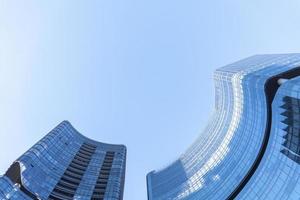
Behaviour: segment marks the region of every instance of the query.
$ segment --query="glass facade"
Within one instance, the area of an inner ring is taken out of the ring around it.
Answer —
[[[126,147],[123,145],[116,145],[101,143],[87,138],[74,129],[69,122],[64,121],[55,128],[13,163],[4,175],[0,177],[0,199],[39,199],[62,200],[74,199],[91,200],[123,200],[123,193],[125,177],[126,157]]]
[[[229,199],[300,199],[300,119],[299,115],[300,93],[300,54],[282,54],[280,55],[259,55],[248,58],[218,69],[214,75],[216,96],[214,113],[208,125],[194,144],[174,162],[164,169],[150,172],[147,176],[148,200],[172,200],[187,199],[191,200],[210,199],[216,200]]]

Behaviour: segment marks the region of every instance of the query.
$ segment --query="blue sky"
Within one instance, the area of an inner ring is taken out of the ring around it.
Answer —
[[[119,0],[105,1],[101,0],[63,1],[59,0],[45,1],[0,0],[0,155],[0,174],[4,173],[11,163],[62,120],[69,120],[80,132],[89,137],[104,142],[125,144],[128,149],[125,200],[146,200],[146,188],[145,175],[150,171],[165,166],[182,153],[197,137],[207,122],[214,106],[213,71],[218,67],[255,54],[300,52],[300,12],[300,2],[296,0],[280,1],[276,0],[226,1],[212,0],[208,1],[194,0],[181,1],[177,0]]]

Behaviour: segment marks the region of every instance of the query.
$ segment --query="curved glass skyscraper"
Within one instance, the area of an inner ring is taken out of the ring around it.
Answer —
[[[300,199],[300,54],[287,54],[285,55],[260,55],[251,57],[216,70],[214,75],[216,96],[215,110],[210,122],[197,141],[177,160],[164,169],[150,172],[147,176],[148,200],[177,200],[181,199],[196,200],[207,199],[211,200],[234,199],[281,199]]]
[[[64,121],[55,128],[13,163],[4,176],[0,177],[0,199],[7,199],[26,200],[35,199],[66,200],[70,199],[95,200],[122,200],[125,176],[126,154],[126,147],[122,145],[114,145],[97,142],[85,137],[75,130],[69,122]]]

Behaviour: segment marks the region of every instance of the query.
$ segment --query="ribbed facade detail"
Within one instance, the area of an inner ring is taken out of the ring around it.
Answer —
[[[103,200],[104,198],[105,193],[112,166],[115,152],[106,152],[102,166],[96,183],[93,192],[92,199],[95,200]]]
[[[49,200],[69,199],[73,199],[74,196],[76,191],[89,164],[92,156],[95,152],[96,146],[83,143],[79,150],[59,181],[55,187],[50,195]]]
[[[281,114],[286,117],[282,122],[288,126],[283,130],[287,133],[283,136],[284,140],[284,143],[282,144],[283,148],[282,148],[281,152],[289,158],[299,164],[300,164],[300,99],[287,96],[283,98],[284,105],[280,106],[286,110]]]

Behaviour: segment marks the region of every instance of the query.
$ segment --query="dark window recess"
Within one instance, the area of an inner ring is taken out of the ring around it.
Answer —
[[[67,168],[57,184],[56,185],[52,191],[48,199],[51,200],[60,200],[73,199],[74,196],[83,176],[85,171],[88,166],[92,156],[97,148],[95,146],[84,143],[80,148]],[[89,153],[84,159],[80,159],[80,155],[84,148],[89,148]],[[76,170],[78,171],[74,171],[74,167]],[[80,167],[77,166],[79,165]]]
[[[283,137],[284,139],[283,145],[282,143],[283,148],[280,153],[282,153],[292,160],[300,164],[300,99],[295,98],[293,97],[285,96],[283,99],[284,104],[280,107],[285,109],[285,111],[280,114],[286,117],[282,122],[287,125],[287,127],[283,129],[286,133]]]
[[[94,188],[91,200],[102,200],[104,197],[110,172],[112,167],[113,160],[114,158],[115,152],[107,151],[105,155],[103,163],[99,173],[97,181]]]
[[[21,191],[29,197],[34,200],[38,200],[39,198],[33,193],[26,188],[23,184],[21,178],[21,167],[19,162],[14,162],[10,167],[5,174],[13,183],[15,183],[19,184],[20,188]]]

